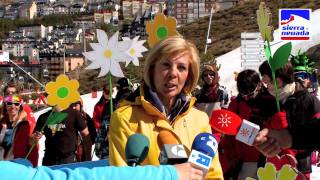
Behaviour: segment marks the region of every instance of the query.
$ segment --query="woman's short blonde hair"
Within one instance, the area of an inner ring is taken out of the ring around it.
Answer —
[[[188,76],[182,91],[187,94],[192,92],[196,88],[199,76],[199,71],[200,63],[199,54],[197,49],[193,43],[179,36],[172,36],[163,40],[158,43],[150,50],[146,59],[144,70],[144,82],[150,87],[154,89],[153,78],[151,77],[155,76],[154,71],[154,67],[157,61],[165,59],[169,59],[177,56],[182,54],[189,56],[189,64],[190,62]]]

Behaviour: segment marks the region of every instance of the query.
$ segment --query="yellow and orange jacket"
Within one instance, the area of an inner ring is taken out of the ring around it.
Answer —
[[[164,129],[172,132],[177,137],[179,142],[185,146],[187,154],[189,155],[191,151],[191,147],[194,139],[199,133],[206,132],[212,133],[209,123],[209,119],[206,113],[198,110],[194,108],[195,98],[189,96],[190,102],[187,110],[178,115],[173,121],[168,120],[165,115],[158,110],[158,109],[145,99],[143,89],[145,88],[140,87],[140,92],[134,99],[134,101],[124,100],[116,111],[111,116],[109,136],[109,157],[110,165],[119,166],[127,166],[125,155],[125,145],[129,136],[136,133],[140,133],[148,137],[150,144],[149,152],[145,160],[140,164],[145,165],[160,165],[158,158],[160,153],[160,149],[157,142],[157,138],[159,131]],[[223,179],[222,169],[220,164],[218,154],[217,154],[212,161],[211,166],[207,174],[206,179],[210,179],[219,180]]]

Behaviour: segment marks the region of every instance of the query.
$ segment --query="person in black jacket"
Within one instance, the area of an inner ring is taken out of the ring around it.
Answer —
[[[92,159],[92,154],[91,156],[92,148],[92,144],[94,144],[97,134],[92,118],[83,110],[83,102],[81,98],[80,99],[80,100],[70,105],[74,108],[72,109],[74,109],[80,112],[87,125],[89,132],[89,136],[83,137],[80,134],[78,137],[78,144],[76,152],[77,161],[79,162],[86,161],[91,161]]]
[[[120,78],[117,82],[117,87],[118,91],[114,100],[114,104],[116,108],[117,107],[121,101],[122,100],[126,98],[128,96],[133,92],[130,87],[129,81],[128,79],[124,77],[125,78]]]
[[[58,123],[59,124],[46,125],[42,132],[40,132],[42,128],[46,122],[52,110],[40,115],[37,121],[36,126],[33,133],[30,138],[30,142],[33,143],[38,142],[44,134],[46,139],[45,142],[45,151],[42,163],[42,165],[47,166],[63,164],[72,163],[76,163],[76,154],[75,154],[77,146],[77,139],[79,132],[83,139],[88,137],[89,133],[86,123],[82,117],[81,113],[73,108],[74,107],[70,106],[66,109],[61,111],[62,110],[55,106],[54,111],[60,112],[67,113],[67,117],[63,121]]]
[[[286,113],[288,124],[287,130],[271,130],[265,129],[260,132],[256,138],[254,146],[266,156],[271,157],[279,153],[282,148],[289,148],[302,150],[296,156],[298,163],[298,170],[305,174],[311,172],[311,153],[316,147],[320,147],[319,143],[315,143],[316,136],[318,130],[314,129],[313,127],[319,127],[320,123],[320,102],[317,97],[309,93],[301,80],[295,81],[293,68],[290,61],[285,66],[279,69],[275,73],[276,80],[278,85],[279,99],[281,104]],[[263,81],[264,81],[270,94],[274,95],[275,92],[271,78],[266,76]],[[269,74],[271,74],[271,70],[269,66],[265,66],[268,68]]]

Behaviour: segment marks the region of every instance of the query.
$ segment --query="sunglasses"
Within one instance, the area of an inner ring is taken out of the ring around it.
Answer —
[[[212,73],[206,73],[202,76],[206,77],[209,76],[211,77],[215,77],[215,73],[211,72]]]
[[[241,97],[245,99],[248,98],[252,97],[258,94],[259,91],[261,86],[261,83],[260,83],[256,86],[255,90],[247,94],[239,93]]]
[[[302,80],[306,79],[310,79],[311,76],[312,75],[306,72],[302,71],[300,72],[295,72],[294,74],[295,78],[300,79],[304,79]]]
[[[17,102],[6,102],[6,105],[9,106],[14,106],[12,105],[16,106],[16,107],[21,105],[21,103]]]

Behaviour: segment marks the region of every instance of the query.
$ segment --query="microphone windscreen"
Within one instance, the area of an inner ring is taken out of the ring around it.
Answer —
[[[173,134],[173,133],[168,130],[161,130],[158,135],[157,140],[159,147],[162,148],[164,144],[179,144],[178,140],[177,139]]]
[[[227,110],[222,109],[220,110],[213,110],[210,119],[210,124],[213,129],[224,134],[231,135],[236,135],[241,125],[242,121],[242,119],[236,114],[232,112]]]
[[[199,133],[195,138],[192,145],[192,150],[195,150],[211,157],[214,157],[216,154],[218,147],[218,143],[216,139],[213,134],[207,133]]]
[[[145,135],[139,134],[134,134],[130,136],[129,135],[126,145],[125,150],[125,154],[127,161],[128,164],[133,164],[131,163],[139,164],[145,159],[148,153],[149,149],[150,143],[148,139]]]

